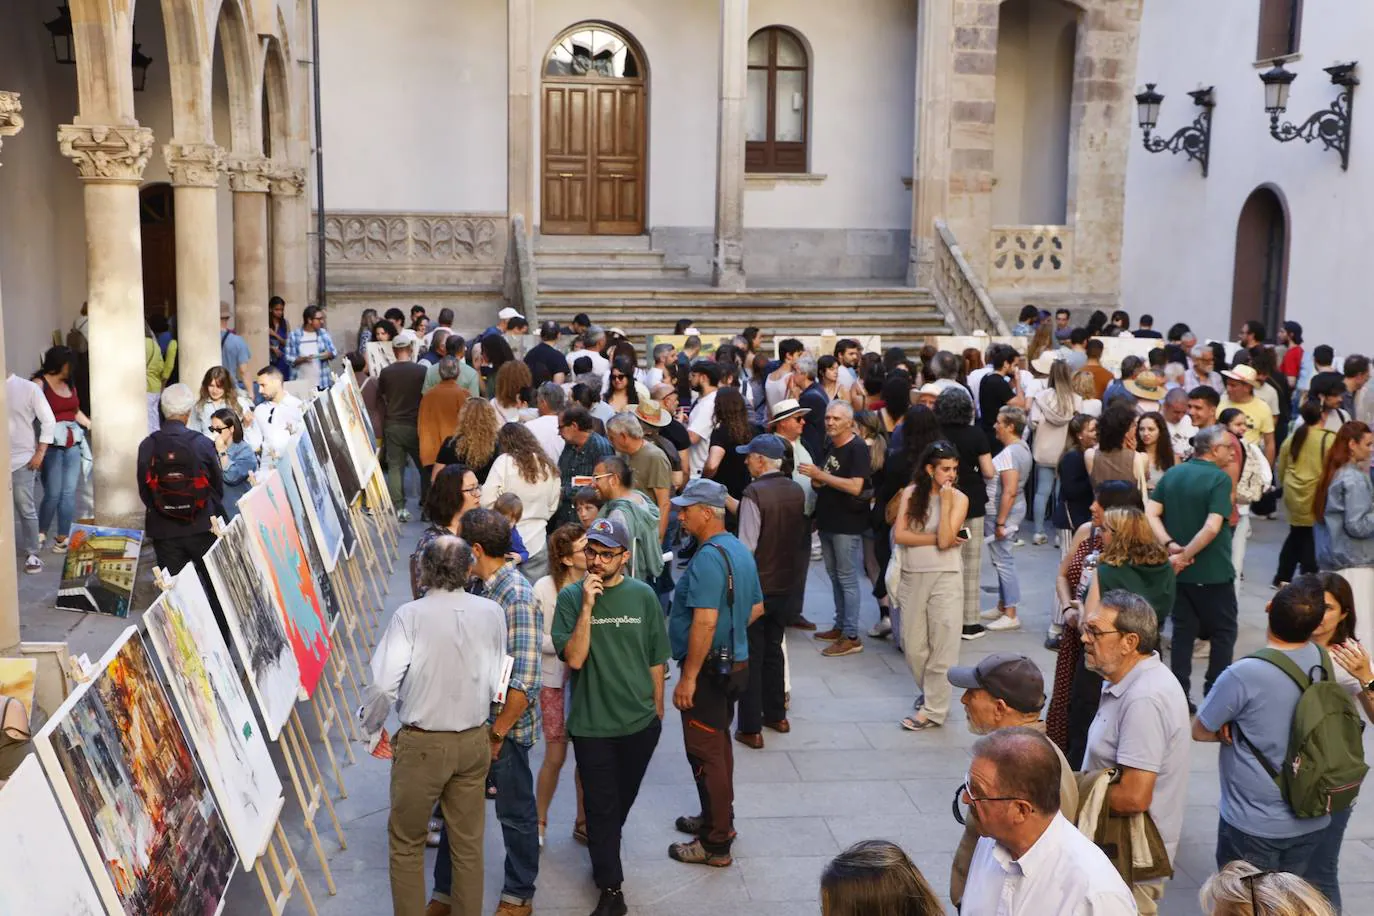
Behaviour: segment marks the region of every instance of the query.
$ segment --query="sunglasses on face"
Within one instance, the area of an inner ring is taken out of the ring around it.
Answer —
[[[213,425],[209,427],[209,431],[216,434],[221,433],[230,429],[230,427],[224,426],[213,426]]]

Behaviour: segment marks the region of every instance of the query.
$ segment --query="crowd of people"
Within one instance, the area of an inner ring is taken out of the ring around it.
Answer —
[[[567,328],[548,320],[522,357],[529,322],[512,308],[470,340],[455,333],[448,308],[432,327],[419,309],[365,314],[344,371],[354,371],[377,432],[390,495],[404,521],[412,504],[426,527],[411,557],[412,600],[394,613],[375,655],[365,725],[374,732],[396,711],[390,830],[392,895],[397,914],[478,913],[482,901],[484,799],[492,798],[506,848],[500,915],[532,913],[549,807],[571,744],[578,792],[574,837],[588,846],[599,916],[626,913],[621,832],[658,744],[667,702],[680,711],[687,762],[699,794],[668,854],[684,864],[729,867],[735,832],[732,746],[754,749],[791,730],[787,629],[807,632],[827,660],[863,653],[866,640],[893,640],[912,670],[914,704],[896,726],[915,733],[944,727],[957,689],[977,745],[955,809],[968,828],[951,870],[951,898],[967,914],[1139,913],[1156,913],[1181,838],[1192,742],[1222,742],[1217,872],[1201,896],[1218,913],[1279,913],[1268,900],[1310,900],[1308,913],[1339,912],[1338,852],[1363,771],[1358,716],[1374,713],[1368,630],[1374,617],[1374,412],[1368,358],[1304,346],[1301,326],[1286,321],[1274,347],[1256,321],[1245,324],[1238,345],[1202,342],[1182,323],[1160,335],[1149,316],[1096,313],[1084,324],[1028,306],[1010,340],[979,349],[866,352],[850,337],[820,355],[787,338],[765,353],[758,327],[711,347],[686,319],[674,329],[684,346],[660,343],[642,358],[626,335],[578,314]],[[177,382],[160,391],[159,427],[140,452],[140,479],[159,562],[173,571],[200,554],[213,514],[232,513],[237,489],[277,458],[303,419],[286,379],[328,385],[338,355],[315,307],[294,331],[273,311],[273,361],[253,376],[226,326],[224,364],[206,373],[198,393]],[[70,349],[53,348],[32,383],[10,376],[12,469],[21,554],[39,564],[37,538],[57,520],[56,550],[70,521],[84,427]],[[875,840],[850,849],[825,869],[821,901],[829,914],[941,912],[924,878],[901,850]],[[1055,545],[1059,567],[1045,648],[1057,654],[1049,691],[1035,660],[1002,651],[961,667],[961,645],[1025,627],[1018,563]],[[1268,608],[1267,650],[1237,660],[1238,597],[1251,525],[1276,519],[1281,500],[1289,527]],[[169,451],[204,473],[211,496],[187,519],[170,512],[152,482]],[[823,563],[834,617],[819,626],[803,616],[808,567]],[[1161,344],[1107,366],[1105,337],[1159,339]],[[980,604],[984,553],[996,585],[996,604]],[[879,604],[878,622],[860,630],[862,589]],[[428,896],[422,861],[425,845],[441,846]],[[1196,657],[1207,659],[1200,693],[1191,691]],[[537,775],[529,753],[541,736],[547,746]],[[41,471],[43,500],[35,511],[33,476]]]

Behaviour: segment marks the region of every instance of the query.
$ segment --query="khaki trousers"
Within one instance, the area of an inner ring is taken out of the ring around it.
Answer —
[[[395,916],[423,916],[426,906],[424,863],[428,826],[436,801],[440,803],[447,830],[454,878],[451,902],[453,916],[481,916],[483,891],[483,839],[485,816],[485,781],[490,762],[490,745],[486,725],[460,732],[425,732],[404,726],[396,736],[390,782],[391,810],[388,824],[391,886]]]
[[[960,548],[963,586],[962,605],[962,626],[981,625],[981,565],[983,549],[982,524],[969,524],[972,535]]]
[[[1159,911],[1158,904],[1164,893],[1166,883],[1162,880],[1141,883],[1132,886],[1132,893],[1138,909],[1139,916],[1157,916]]]
[[[901,609],[903,653],[924,699],[920,711],[928,719],[942,724],[948,715],[952,691],[946,672],[958,662],[963,617],[964,585],[962,571],[943,572],[902,572],[895,602]]]

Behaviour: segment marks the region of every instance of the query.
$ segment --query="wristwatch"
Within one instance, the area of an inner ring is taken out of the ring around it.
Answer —
[[[506,735],[497,731],[493,728],[489,733],[493,743],[498,743],[502,742],[506,739]]]
[[[1374,680],[1372,680],[1367,683],[1363,684],[1362,687],[1363,691],[1367,693],[1374,693]]]

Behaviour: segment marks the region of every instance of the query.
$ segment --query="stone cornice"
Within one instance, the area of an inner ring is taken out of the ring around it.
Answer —
[[[174,142],[163,145],[163,156],[171,177],[173,187],[218,187],[220,174],[224,170],[225,159],[224,150],[213,144],[193,143]]]
[[[17,134],[23,128],[24,122],[21,112],[22,108],[18,92],[0,91],[0,138]]]
[[[297,196],[304,193],[306,186],[306,173],[303,168],[272,160],[267,160],[263,172],[270,182],[271,194],[279,196]]]
[[[229,177],[230,189],[235,192],[256,193],[266,193],[270,190],[271,176],[269,170],[269,161],[261,157],[241,156],[230,156],[226,161]]]
[[[61,154],[75,162],[81,179],[89,181],[116,182],[137,182],[141,179],[153,146],[153,133],[149,128],[137,127],[63,124],[58,127],[57,137]]]

